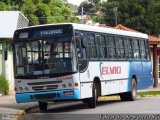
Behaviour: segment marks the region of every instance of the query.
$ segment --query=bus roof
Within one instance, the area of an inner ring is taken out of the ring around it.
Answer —
[[[95,32],[106,33],[119,35],[130,36],[143,38],[148,39],[148,35],[143,33],[137,32],[135,32],[120,30],[112,28],[108,28],[96,26],[87,25],[83,24],[71,23],[59,23],[57,24],[46,24],[33,26],[22,28],[23,29],[30,28],[34,28],[38,27],[37,28],[45,26],[60,25],[65,25],[69,24],[67,25],[72,25],[74,29],[78,30],[87,31]]]
[[[96,26],[93,26],[81,24],[73,24],[74,28],[75,29],[87,31],[91,31],[105,33],[114,34],[121,35],[130,36],[143,38],[148,39],[148,35],[143,33],[138,32],[134,32],[121,30],[116,29],[112,28],[108,28]]]

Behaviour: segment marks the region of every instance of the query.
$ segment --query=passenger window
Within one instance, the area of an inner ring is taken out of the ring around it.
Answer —
[[[133,57],[131,43],[131,39],[129,38],[125,38],[124,41],[125,55],[127,59],[132,59]]]
[[[87,54],[88,52],[87,57],[90,58],[98,58],[97,55],[96,47],[95,42],[94,34],[88,34],[87,37],[88,43],[87,52],[88,50]]]
[[[148,40],[145,40],[145,44],[146,52],[146,56],[147,58],[145,59],[150,60],[150,54],[149,47]]]
[[[101,58],[105,58],[105,50],[106,52],[105,47],[105,37],[101,35],[96,35],[96,39],[97,47],[98,57]]]
[[[139,53],[139,47],[138,40],[137,39],[133,39],[132,43],[133,49],[134,60],[135,59],[140,59],[140,53],[139,55],[140,51]]]
[[[144,40],[140,40],[140,47],[141,45],[140,49],[141,57],[142,60],[147,59],[147,57],[145,45],[145,41]]]
[[[124,59],[125,57],[124,46],[123,42],[123,38],[121,37],[116,37],[116,42],[115,40],[116,46],[117,58],[120,59]]]
[[[107,47],[109,59],[115,59],[116,57],[116,53],[115,49],[114,40],[115,39],[114,36],[108,36],[107,43]]]

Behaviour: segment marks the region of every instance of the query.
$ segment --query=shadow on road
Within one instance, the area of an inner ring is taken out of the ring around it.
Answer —
[[[29,113],[38,113],[36,112],[41,113],[62,113],[66,112],[65,113],[74,111],[78,111],[84,109],[91,109],[93,108],[89,108],[87,104],[80,102],[67,102],[69,103],[65,102],[67,103],[58,103],[58,106],[56,103],[50,104],[49,103],[48,110],[46,111],[39,111],[38,109],[34,111],[33,109],[32,112],[30,111]],[[100,101],[97,103],[97,107],[99,107],[105,105],[109,105],[117,103],[122,102],[121,100],[108,100],[104,101]]]

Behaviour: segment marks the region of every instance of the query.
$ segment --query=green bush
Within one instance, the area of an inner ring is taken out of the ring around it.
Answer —
[[[7,95],[9,92],[9,85],[8,81],[4,76],[0,75],[0,93],[4,94],[2,95]]]

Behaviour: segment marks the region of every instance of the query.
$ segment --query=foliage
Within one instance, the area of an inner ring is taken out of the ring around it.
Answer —
[[[1,0],[0,5],[0,10],[19,10],[28,18],[30,22],[29,24],[32,25],[43,24],[52,23],[69,22],[79,22],[79,19],[76,17],[75,17],[68,4],[66,0]]]
[[[122,1],[116,0],[108,0],[108,2],[105,2],[102,6],[100,10],[104,17],[104,21],[102,21],[102,23],[106,22],[105,23],[110,26],[115,26],[115,15],[112,8],[117,7],[117,13],[118,23],[121,24],[122,24],[128,27],[144,33],[146,33],[150,35],[154,35],[159,36],[160,30],[160,1],[156,0],[120,0]]]
[[[91,3],[90,3],[87,1],[83,1],[78,8],[78,13],[81,13],[82,6],[83,8],[84,15],[85,14],[95,13],[96,12],[94,8],[95,5]]]
[[[84,10],[85,11],[83,12],[92,17],[90,17],[94,22],[98,22],[104,24],[104,23],[109,26],[113,26],[112,27],[116,26],[116,16],[117,18],[117,23],[128,27],[147,34],[152,35],[159,36],[160,34],[160,1],[158,0],[109,0],[106,2],[100,3],[100,1],[98,0],[88,0],[88,2],[86,1],[82,2],[81,4],[78,8],[78,12],[81,13],[81,9],[83,6]],[[117,11],[112,10],[117,7]]]
[[[96,4],[100,3],[101,0],[87,0],[90,2]]]
[[[11,6],[6,4],[7,3],[5,3],[1,1],[0,2],[0,11],[9,10],[11,9]]]
[[[160,91],[148,91],[144,92],[138,92],[138,95],[143,97],[144,96],[156,96],[160,95]]]
[[[9,88],[8,79],[7,81],[5,77],[1,75],[0,78],[0,93],[1,93],[5,95],[7,95],[9,92]]]

